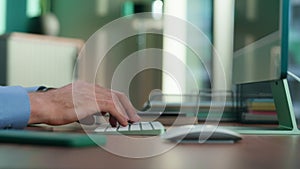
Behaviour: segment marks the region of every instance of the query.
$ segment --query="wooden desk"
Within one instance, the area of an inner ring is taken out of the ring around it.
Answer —
[[[26,145],[6,144],[0,144],[0,168],[41,168],[78,169],[101,168],[108,169],[112,168],[127,169],[146,169],[150,168],[157,169],[191,169],[195,168],[202,169],[260,169],[288,169],[300,167],[300,136],[244,136],[243,140],[235,144],[180,144],[176,146],[168,151],[156,156],[145,158],[128,158],[116,155],[109,152],[103,149],[110,149],[115,148],[119,150],[121,149],[126,152],[152,151],[159,147],[168,147],[175,144],[160,141],[152,142],[152,144],[148,143],[142,147],[138,145],[133,145],[129,140],[124,140],[122,136],[108,136],[106,145],[102,148],[98,147],[80,148],[51,147]]]

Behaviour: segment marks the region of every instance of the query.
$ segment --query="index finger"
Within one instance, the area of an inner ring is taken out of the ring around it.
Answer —
[[[107,112],[112,116],[118,121],[120,125],[125,126],[127,126],[128,122],[128,118],[125,116],[123,112],[120,112],[120,109],[115,106],[119,106],[114,103],[114,101],[110,100],[101,100],[103,101],[98,101],[98,105],[100,110],[104,112]]]
[[[120,102],[123,106],[126,112],[129,117],[129,120],[133,122],[137,122],[141,119],[139,115],[138,115],[136,110],[128,98],[125,94],[115,91],[114,91],[115,93],[118,97]]]

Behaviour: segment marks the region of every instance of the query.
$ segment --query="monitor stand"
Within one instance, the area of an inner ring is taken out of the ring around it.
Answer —
[[[300,134],[300,131],[297,125],[296,117],[295,115],[291,97],[288,83],[287,79],[280,79],[282,80],[271,81],[271,87],[277,113],[278,123],[278,127],[233,127],[235,128],[233,129],[242,134],[254,134],[277,135],[281,135]]]

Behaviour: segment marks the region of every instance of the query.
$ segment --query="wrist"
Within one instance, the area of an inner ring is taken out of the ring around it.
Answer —
[[[31,124],[40,123],[44,123],[46,118],[47,112],[48,110],[45,108],[47,104],[46,98],[44,95],[44,93],[36,92],[32,92],[34,93],[29,93],[30,105],[30,115],[29,122],[27,123]]]

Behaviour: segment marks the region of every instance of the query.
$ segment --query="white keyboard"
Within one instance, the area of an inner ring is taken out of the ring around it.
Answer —
[[[111,127],[110,123],[102,124],[94,130],[96,132],[102,134],[115,134],[134,135],[159,135],[163,133],[164,133],[165,129],[163,125],[159,122],[157,121],[153,121],[155,122],[140,122],[132,124],[130,124],[125,127],[120,126],[116,127]]]

